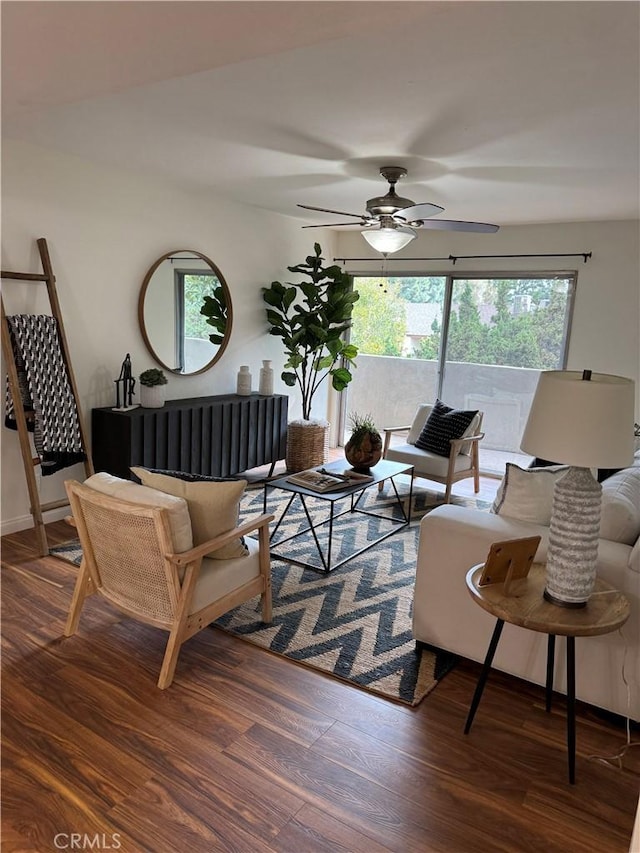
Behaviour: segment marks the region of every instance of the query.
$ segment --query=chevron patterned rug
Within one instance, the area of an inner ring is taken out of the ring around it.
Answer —
[[[272,558],[273,619],[270,625],[261,623],[259,599],[247,602],[219,619],[215,624],[226,631],[271,651],[399,702],[417,705],[455,664],[455,656],[425,647],[417,652],[411,631],[411,617],[419,525],[414,521],[442,501],[438,494],[414,488],[412,513],[413,523],[327,575]],[[357,550],[389,529],[391,522],[366,515],[350,513],[334,523],[332,547],[335,563]],[[400,518],[397,503],[388,495],[389,487],[380,495],[375,488],[366,491],[364,509]],[[317,550],[310,534],[277,549],[299,560],[317,562]],[[308,526],[304,512],[296,498],[275,538],[283,539]],[[262,512],[262,493],[246,494],[242,509],[242,520]],[[277,489],[269,493],[268,509],[278,519],[288,499],[287,495],[279,499]],[[310,512],[315,523],[328,517],[328,504],[318,499]],[[490,505],[474,499],[454,498],[453,503],[487,509]],[[326,544],[327,527],[316,529],[322,547]],[[408,501],[408,484],[404,497],[400,486],[401,497]]]
[[[297,566],[274,557],[272,563],[273,617],[271,625],[261,623],[259,599],[249,601],[217,620],[213,625],[256,645],[390,699],[416,706],[455,664],[455,655],[422,647],[418,652],[410,630],[419,525],[416,520],[442,502],[441,494],[414,487],[411,524],[328,574]],[[347,556],[390,529],[391,521],[358,513],[349,513],[334,522],[332,546],[334,563]],[[400,512],[388,486],[381,494],[375,487],[367,490],[362,508],[399,520]],[[314,562],[319,558],[310,534],[281,546],[283,553],[300,560]],[[277,541],[309,526],[303,510],[296,498],[277,534]],[[262,513],[263,493],[261,488],[247,491],[241,505],[240,521]],[[79,565],[82,555],[78,540],[51,549],[52,554]],[[284,492],[269,491],[268,511],[279,518],[289,497]],[[318,499],[307,501],[314,523],[328,517],[328,504]],[[452,498],[452,503],[487,510],[491,504],[471,498]],[[321,547],[326,546],[327,526],[316,528]],[[408,498],[408,484],[398,486],[405,505]]]

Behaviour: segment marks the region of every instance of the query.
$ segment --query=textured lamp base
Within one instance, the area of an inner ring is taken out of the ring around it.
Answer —
[[[568,472],[555,484],[547,560],[547,580],[544,595],[545,599],[557,605],[567,607],[585,607],[595,585],[600,521],[602,488],[587,468],[571,467]]]
[[[577,602],[564,600],[557,598],[549,592],[549,588],[545,588],[543,594],[544,599],[553,604],[559,607],[580,609],[586,607],[586,600]]]

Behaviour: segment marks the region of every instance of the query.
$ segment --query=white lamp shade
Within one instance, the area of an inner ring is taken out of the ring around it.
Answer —
[[[365,230],[361,232],[366,241],[377,251],[387,254],[393,253],[400,250],[410,243],[417,235],[415,231],[408,227],[401,226],[392,228],[384,227],[373,230]]]
[[[582,371],[548,371],[541,372],[521,444],[523,451],[544,460],[583,468],[623,468],[631,464],[633,459],[634,431],[635,383],[630,379],[613,375],[592,373],[590,379],[584,379]]]

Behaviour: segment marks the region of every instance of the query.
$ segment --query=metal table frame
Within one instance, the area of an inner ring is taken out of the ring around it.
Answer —
[[[277,488],[283,491],[291,492],[291,496],[270,535],[271,546],[271,556],[307,568],[327,574],[408,526],[410,522],[413,488],[413,466],[383,460],[370,470],[374,480],[364,483],[360,482],[335,491],[321,493],[287,482],[286,476],[264,484],[263,510],[267,513],[267,497],[269,489]],[[391,529],[348,556],[336,562],[332,562],[332,546],[334,523],[340,517],[352,513],[356,513],[386,520],[393,524]],[[366,490],[384,480],[390,480],[403,520],[397,520],[386,514],[357,508]],[[275,550],[278,546],[311,532],[321,562],[321,566],[288,556]],[[291,506],[299,498],[309,526],[292,535],[274,542],[275,537]],[[323,521],[313,521],[307,505],[307,497],[329,502],[329,516]],[[399,493],[394,478],[401,474],[409,474],[410,480],[408,508],[406,512]],[[328,524],[328,537],[325,554],[317,535],[317,529]],[[329,472],[340,473],[345,467],[344,462],[335,462],[324,466],[317,466]],[[340,512],[335,511],[336,502],[350,498],[348,507]]]

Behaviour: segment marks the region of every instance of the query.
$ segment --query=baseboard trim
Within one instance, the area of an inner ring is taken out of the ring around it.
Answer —
[[[34,524],[32,515],[28,514],[11,519],[7,519],[3,520],[0,526],[0,533],[2,536],[28,529],[33,528]],[[70,506],[63,506],[49,511],[43,514],[44,521],[47,523],[62,520],[70,514]]]

